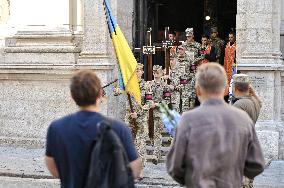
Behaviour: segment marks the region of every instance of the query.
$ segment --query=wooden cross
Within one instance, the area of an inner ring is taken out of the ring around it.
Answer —
[[[173,46],[173,41],[170,41],[168,37],[169,33],[169,27],[167,27],[165,28],[164,37],[164,41],[162,41],[162,47],[164,48],[165,54],[165,61],[166,75],[169,75],[170,63],[170,50]]]
[[[170,41],[168,37],[169,31],[169,27],[165,27],[164,36],[164,41],[163,39],[162,43],[158,43],[156,44],[157,46],[157,50],[155,51],[160,51],[164,52],[165,56],[165,63],[166,75],[169,75],[170,63],[170,49],[174,46],[173,41]]]
[[[153,72],[152,74],[153,68],[153,55],[155,55],[157,47],[153,45],[152,44],[152,38],[151,34],[152,30],[150,27],[147,31],[146,41],[147,39],[146,45],[141,48],[135,48],[134,51],[137,52],[143,53],[147,58],[147,81],[152,81],[153,79]],[[149,130],[149,136],[152,140],[154,137],[154,128],[153,113],[153,109],[150,109],[149,112],[148,128]]]
[[[156,46],[153,46],[152,43],[152,38],[151,34],[152,30],[150,27],[147,31],[146,40],[147,40],[146,45],[141,48],[135,48],[134,52],[142,52],[147,58],[147,81],[149,81],[153,80],[152,72],[153,68],[153,55],[155,55],[156,51]]]

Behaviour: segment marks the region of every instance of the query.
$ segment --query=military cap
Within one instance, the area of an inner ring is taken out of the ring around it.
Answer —
[[[250,77],[248,75],[244,74],[237,74],[233,75],[233,82],[236,83],[248,83],[249,85],[250,81]]]
[[[218,28],[216,27],[212,27],[211,29],[211,33],[217,33],[218,32]]]
[[[162,66],[158,65],[154,65],[153,67],[153,71],[162,71]]]
[[[144,65],[140,63],[137,64],[137,69],[145,70],[144,69]]]
[[[190,36],[194,35],[194,31],[193,28],[188,28],[185,30],[186,36]]]
[[[185,47],[186,43],[186,42],[183,41],[182,45],[179,45],[177,49],[178,49],[178,50],[182,48],[183,49],[185,49],[184,45]]]

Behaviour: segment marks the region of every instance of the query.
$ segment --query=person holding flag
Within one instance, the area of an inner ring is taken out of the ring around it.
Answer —
[[[148,124],[147,122],[149,118],[149,110],[152,106],[155,103],[147,103],[145,99],[146,92],[147,88],[147,84],[146,82],[142,77],[143,73],[144,65],[138,62],[138,66],[136,70],[136,73],[138,77],[141,95],[142,103],[143,106],[137,104],[133,97],[131,97],[131,101],[133,102],[133,112],[131,112],[130,105],[126,103],[126,111],[125,120],[126,124],[130,127],[134,139],[134,143],[136,147],[138,153],[142,160],[143,167],[145,167],[146,163],[146,142],[149,137],[148,134]],[[143,176],[143,170],[140,175],[140,178],[144,177]],[[135,122],[137,126],[135,128]]]
[[[119,27],[111,11],[109,2],[108,0],[104,0],[103,2],[107,21],[108,27],[113,44],[116,56],[118,61],[118,65],[119,81],[120,89],[124,91],[128,94],[130,100],[130,95],[133,96],[136,101],[140,106],[141,104],[141,99],[138,79],[136,73],[136,69],[138,65],[138,64],[129,46],[127,41]],[[129,105],[132,106],[132,104]]]

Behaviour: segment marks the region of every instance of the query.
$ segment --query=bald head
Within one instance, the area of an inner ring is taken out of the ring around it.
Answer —
[[[215,94],[213,95],[223,94],[227,84],[227,77],[224,68],[220,65],[216,63],[205,63],[207,64],[203,64],[199,67],[198,68],[196,75],[196,87],[200,87],[201,90],[206,94]]]

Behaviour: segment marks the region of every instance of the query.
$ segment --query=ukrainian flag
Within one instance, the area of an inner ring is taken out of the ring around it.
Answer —
[[[109,0],[104,0],[104,4],[107,20],[111,38],[112,38],[113,43],[118,61],[118,68],[120,80],[120,88],[125,91],[129,94],[133,96],[138,104],[141,104],[141,100],[140,91],[138,80],[136,73],[137,62],[126,40],[115,19],[111,11],[110,6]]]

